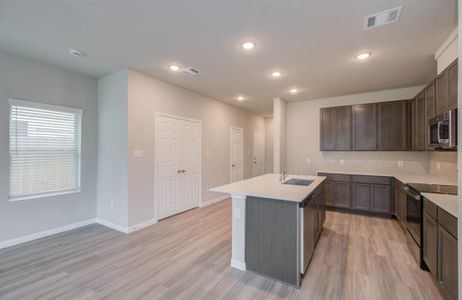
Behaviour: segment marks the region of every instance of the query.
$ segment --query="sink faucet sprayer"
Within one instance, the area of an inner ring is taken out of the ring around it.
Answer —
[[[283,172],[280,174],[280,182],[286,181],[285,180],[287,176],[287,173],[285,171],[281,171]]]

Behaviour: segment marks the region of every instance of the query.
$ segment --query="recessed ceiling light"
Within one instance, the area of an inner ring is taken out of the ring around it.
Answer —
[[[273,71],[271,75],[273,76],[271,77],[278,78],[283,74],[279,71]]]
[[[180,70],[181,69],[180,66],[176,65],[170,65],[169,68],[170,70],[176,72]]]
[[[367,52],[363,52],[365,53],[361,53],[356,56],[357,59],[360,60],[364,60],[370,57],[371,55],[371,53]]]
[[[255,43],[251,41],[248,41],[243,43],[242,42],[241,46],[243,49],[248,50],[252,50],[256,45]]]
[[[71,54],[78,57],[83,57],[87,55],[83,52],[83,51],[75,49],[69,49],[70,54]]]
[[[243,101],[244,99],[244,97],[242,96],[238,96],[237,99],[239,101]]]
[[[293,88],[289,91],[293,94],[297,94],[299,92],[297,88]]]

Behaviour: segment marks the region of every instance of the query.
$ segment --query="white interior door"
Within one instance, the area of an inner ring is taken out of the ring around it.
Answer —
[[[161,219],[181,212],[199,206],[200,197],[201,159],[201,123],[168,116],[157,115],[156,122],[156,157],[155,162],[156,168],[155,191],[155,197],[157,212],[157,219]]]
[[[243,129],[239,128],[231,127],[231,140],[230,171],[230,182],[234,182],[238,181],[243,180]]]
[[[253,150],[252,167],[253,177],[258,176],[265,174],[265,134],[262,132],[254,132],[253,145]]]

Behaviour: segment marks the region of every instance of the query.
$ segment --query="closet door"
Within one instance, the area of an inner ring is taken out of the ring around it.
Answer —
[[[183,182],[184,197],[183,210],[187,210],[198,206],[199,204],[201,180],[200,181],[201,155],[201,129],[199,123],[188,121],[183,121],[183,166],[184,166],[182,170]]]
[[[157,219],[161,219],[187,210],[199,206],[200,197],[201,171],[201,126],[199,122],[189,121],[174,117],[160,116],[159,114],[156,121],[156,136],[155,140],[156,148],[156,168],[155,191],[156,199]]]

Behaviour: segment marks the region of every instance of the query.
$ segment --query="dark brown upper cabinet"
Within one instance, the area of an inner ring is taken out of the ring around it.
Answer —
[[[458,67],[457,60],[451,64],[448,68],[448,85],[449,93],[448,108],[451,109],[455,109],[457,108],[458,98]]]
[[[429,146],[429,142],[428,121],[432,118],[436,116],[435,102],[436,94],[435,80],[433,80],[425,89],[425,146],[426,150],[432,150],[434,149]]]
[[[362,104],[360,105],[354,105],[352,108],[352,118],[353,146],[353,150],[367,150],[371,151],[373,150],[377,150],[377,104]]]
[[[426,148],[425,139],[427,124],[425,116],[425,95],[423,91],[417,95],[414,101],[412,116],[413,120],[413,124],[412,145],[412,150],[420,151],[424,151]]]
[[[328,150],[332,151],[339,150],[351,150],[351,106],[346,106],[342,107],[321,108],[321,150]]]
[[[438,76],[436,80],[436,116],[445,112],[449,109],[449,85],[448,74],[447,70],[445,70],[439,75]]]
[[[407,101],[393,101],[391,102],[386,102],[377,104],[378,114],[378,132],[377,136],[378,140],[378,150],[387,150],[404,151],[407,147],[406,142],[407,132],[406,123]]]

